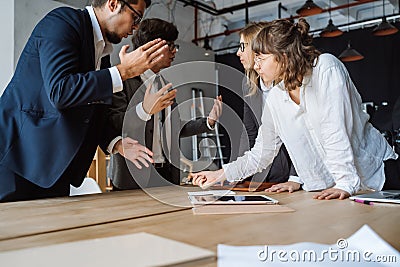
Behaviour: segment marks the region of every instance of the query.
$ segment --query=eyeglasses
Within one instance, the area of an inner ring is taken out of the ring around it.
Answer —
[[[135,15],[134,19],[133,17],[134,25],[138,25],[141,21],[143,17],[142,16],[142,15],[131,6],[130,5],[130,4],[123,0],[118,0],[120,1],[130,9]]]
[[[257,55],[254,57],[254,61],[256,65],[257,64],[260,65],[262,61],[266,60],[267,59],[272,56],[273,56],[273,54],[269,54],[263,57],[259,56],[261,55]]]
[[[239,48],[241,52],[244,52],[246,44],[247,46],[248,44],[249,43],[240,42],[239,44]]]
[[[169,50],[172,52],[175,48],[177,52],[178,51],[180,46],[179,45],[172,42],[167,42],[167,44],[169,48]]]

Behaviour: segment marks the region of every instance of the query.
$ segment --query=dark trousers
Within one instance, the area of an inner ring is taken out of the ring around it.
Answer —
[[[145,186],[145,188],[167,186],[172,185],[169,183],[178,184],[173,180],[175,179],[171,179],[173,170],[172,171],[173,166],[168,163],[163,166],[163,167],[159,168],[155,168],[150,171],[150,177],[148,181]],[[128,189],[139,189],[141,188],[135,181],[133,185],[128,188],[124,189],[119,188],[113,184],[113,191],[120,191]],[[133,179],[133,176],[129,178]]]
[[[43,188],[35,184],[0,165],[0,187],[3,183],[8,185],[15,184],[15,189],[5,196],[1,187],[0,190],[0,202],[20,201],[54,197],[69,196],[70,188],[70,184],[77,186],[81,185],[95,153],[97,143],[85,140],[84,145],[82,145],[74,158],[59,179],[50,188]],[[91,131],[89,131],[87,136],[91,136]]]
[[[34,184],[22,177],[14,173],[7,172],[10,175],[14,177],[0,177],[3,179],[14,179],[15,183],[15,191],[6,195],[0,199],[0,203],[1,202],[22,201],[36,199],[53,197],[68,196],[70,189],[70,180],[63,177],[57,181],[54,185],[48,188],[43,188]]]
[[[400,190],[400,156],[399,159],[395,160],[389,160],[385,161],[385,176],[386,178],[383,190],[392,190],[397,189],[395,190]]]

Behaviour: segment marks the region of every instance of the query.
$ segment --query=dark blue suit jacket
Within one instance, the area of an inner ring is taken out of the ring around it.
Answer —
[[[90,165],[96,148],[100,144],[103,150],[116,134],[109,131],[109,127],[105,127],[105,112],[108,104],[112,103],[112,82],[109,70],[95,71],[94,41],[91,21],[87,10],[79,10],[63,7],[52,11],[39,22],[33,31],[22,53],[13,77],[0,99],[0,166],[42,187],[50,187],[63,175],[67,172],[74,184],[80,184]],[[0,188],[12,187],[12,182],[3,177],[0,172]],[[105,62],[104,57],[102,67],[109,67],[109,58]]]

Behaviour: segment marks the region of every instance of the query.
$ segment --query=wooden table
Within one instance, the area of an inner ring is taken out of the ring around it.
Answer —
[[[177,211],[189,208],[168,205],[154,199],[141,190],[134,190],[82,196],[55,198],[31,201],[0,203],[0,241],[22,237],[52,232],[85,227],[113,222],[128,220]],[[166,200],[174,200],[179,199],[183,196],[177,196],[174,191],[162,189],[154,189],[156,193],[161,192]],[[185,199],[181,201],[189,202]]]
[[[324,201],[312,199],[313,193],[303,192],[271,194],[283,204],[295,209],[296,212],[229,215],[193,215],[190,208],[169,206],[158,202],[140,191],[136,190],[73,198],[60,198],[16,203],[0,204],[0,251],[55,244],[88,239],[142,232],[146,232],[216,251],[217,244],[242,245],[282,245],[305,241],[329,244],[335,244],[339,238],[347,238],[366,223],[385,240],[395,248],[400,251],[400,206],[394,204],[370,206],[346,200],[336,200]],[[159,192],[164,192],[166,198],[185,201],[186,196],[173,190],[164,188]],[[216,260],[210,263],[200,263],[201,266],[216,266]]]

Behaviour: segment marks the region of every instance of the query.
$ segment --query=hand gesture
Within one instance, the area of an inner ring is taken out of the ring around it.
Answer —
[[[216,121],[218,120],[222,113],[222,96],[220,95],[219,97],[218,95],[214,101],[214,103],[213,107],[211,110],[208,117],[208,122],[210,126],[214,126]]]
[[[172,86],[171,82],[158,91],[154,93],[151,93],[150,91],[153,84],[150,84],[147,88],[144,97],[143,104],[143,108],[145,112],[152,115],[160,111],[173,104],[173,100],[176,96],[176,89],[167,92],[168,89],[172,87]]]
[[[147,70],[153,67],[163,56],[163,52],[167,49],[169,49],[165,41],[160,39],[156,39],[147,43],[142,46],[131,52],[126,52],[130,45],[126,45],[122,47],[119,53],[119,56],[121,63],[115,67],[117,67],[123,81],[130,78],[137,76],[143,73]]]
[[[116,143],[115,147],[120,154],[131,161],[138,169],[142,169],[142,167],[139,162],[141,162],[145,167],[149,167],[149,166],[148,162],[153,163],[153,158],[152,160],[153,153],[148,149],[144,146],[139,144],[138,141],[132,139],[128,137],[127,137],[120,140]]]
[[[341,200],[348,198],[350,195],[348,192],[340,189],[334,188],[328,188],[330,189],[326,189],[321,192],[320,192],[313,196],[314,199],[318,199],[321,200],[325,199],[326,200],[339,198]]]
[[[201,187],[202,189],[206,189],[215,184],[219,182],[223,183],[226,179],[223,168],[219,170],[215,171],[205,171],[197,173],[192,173],[190,176],[192,177],[192,181],[193,185],[197,185]]]
[[[289,181],[288,182],[276,184],[265,190],[265,191],[270,192],[283,192],[287,191],[290,193],[291,193],[300,189],[300,184],[295,182]]]

